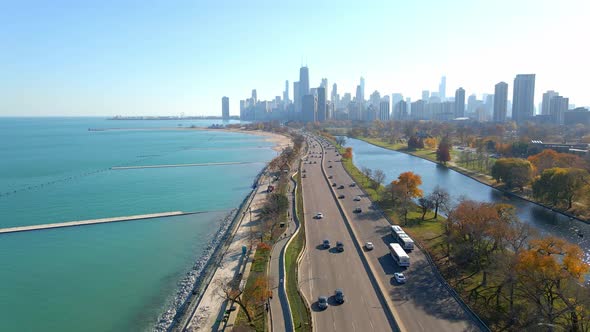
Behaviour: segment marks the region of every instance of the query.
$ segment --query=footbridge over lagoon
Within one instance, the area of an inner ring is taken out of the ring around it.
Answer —
[[[211,211],[190,212],[176,211],[159,213],[137,215],[118,217],[95,219],[86,220],[55,223],[36,225],[21,226],[5,228],[0,228],[0,234],[31,231],[43,230],[47,229],[80,226],[99,224],[128,221],[136,220],[149,219],[177,216],[187,215],[211,212]]]

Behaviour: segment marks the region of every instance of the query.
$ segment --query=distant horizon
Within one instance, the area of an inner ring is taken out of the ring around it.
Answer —
[[[257,89],[259,100],[270,100],[282,95],[287,79],[289,83],[289,96],[293,100],[293,82],[299,80],[299,65],[309,65],[310,87],[318,87],[322,78],[327,78],[329,90],[337,82],[339,93],[350,92],[353,96],[361,75],[366,79],[365,98],[377,89],[382,94],[400,93],[415,100],[419,99],[422,90],[437,91],[440,77],[446,75],[447,95],[451,96],[458,87],[463,87],[468,95],[493,94],[495,84],[501,81],[508,83],[510,100],[515,75],[526,73],[536,73],[535,108],[546,90],[554,90],[577,106],[590,106],[586,85],[590,72],[586,57],[587,14],[590,10],[590,1],[572,0],[556,5],[550,0],[499,1],[484,5],[470,1],[402,3],[396,1],[359,3],[348,0],[315,2],[310,0],[294,3],[245,3],[234,0],[224,4],[201,1],[186,3],[153,2],[149,6],[123,1],[116,4],[95,1],[58,4],[35,0],[25,3],[0,3],[0,39],[8,52],[0,52],[0,116],[55,116],[216,115],[221,113],[221,97],[230,97],[230,115],[239,115],[239,100],[248,98],[252,89]]]

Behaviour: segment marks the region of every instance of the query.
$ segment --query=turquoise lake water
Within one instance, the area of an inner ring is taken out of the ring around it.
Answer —
[[[0,331],[150,331],[158,319],[170,306],[180,282],[199,257],[205,253],[207,245],[231,209],[236,208],[250,191],[253,179],[276,153],[271,148],[273,144],[258,136],[214,131],[143,130],[127,131],[88,131],[88,128],[130,128],[191,126],[207,126],[216,121],[111,121],[94,118],[0,118],[0,227],[16,226],[172,211],[209,211],[201,214],[146,220],[0,235],[0,285]],[[178,164],[211,162],[248,162],[238,165],[172,168],[109,170],[114,166]]]

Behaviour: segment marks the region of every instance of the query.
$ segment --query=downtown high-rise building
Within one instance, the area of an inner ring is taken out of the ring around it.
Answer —
[[[550,110],[550,114],[552,122],[559,125],[564,124],[564,115],[567,110],[568,112],[569,104],[569,99],[562,96],[556,95],[550,99],[549,104]]]
[[[318,88],[317,89],[317,121],[321,122],[325,122],[328,118],[327,109],[326,90],[327,89],[322,86]]]
[[[331,100],[334,105],[334,106],[338,106],[337,105],[339,101],[338,99],[339,99],[337,91],[337,85],[338,84],[334,83],[332,89],[331,96]]]
[[[328,79],[326,78],[322,78],[321,80],[320,87],[324,87],[325,89],[326,94],[326,98],[327,98],[329,90],[328,83]]]
[[[360,77],[360,100],[358,100],[356,101],[359,102],[364,103],[365,97],[365,81],[364,77]],[[356,98],[358,99],[358,97]],[[361,107],[362,109],[362,106]]]
[[[257,97],[257,93],[256,89],[252,89],[251,98],[253,102],[253,104],[256,104],[258,100]]]
[[[550,106],[550,102],[551,98],[552,98],[559,95],[556,91],[550,90],[544,93],[543,93],[542,97],[541,110],[540,110],[542,115],[547,115],[545,116],[551,115]]]
[[[309,71],[308,67],[301,67],[300,70],[299,82],[300,96],[302,98],[309,93],[310,86],[309,85]]]
[[[222,98],[222,119],[225,120],[229,120],[230,116],[229,111],[229,98],[225,96],[223,97]]]
[[[285,82],[285,90],[283,94],[283,98],[285,105],[288,105],[290,101],[289,98],[289,82],[287,79]]]
[[[531,119],[534,114],[534,100],[535,78],[535,74],[518,74],[514,81],[512,103],[513,101],[512,114],[512,119],[518,124],[522,124]]]
[[[293,83],[294,98],[293,96],[294,109],[294,113],[301,113],[302,111],[302,96],[300,93],[300,85],[299,81],[297,81]]]
[[[493,122],[505,122],[506,120],[508,100],[507,99],[508,88],[508,84],[504,82],[500,82],[495,85],[494,95],[493,110]]]
[[[389,121],[390,119],[390,103],[388,99],[380,102],[379,106],[378,119],[381,121]]]
[[[465,90],[461,87],[456,90],[455,94],[455,98],[454,117],[457,118],[464,117],[465,115]]]
[[[303,122],[316,122],[317,120],[318,99],[315,95],[307,94],[303,96],[302,103],[302,118]]]
[[[409,101],[407,102],[402,99],[393,104],[393,110],[392,114],[393,120],[406,120],[408,117],[408,110],[407,105],[411,102]]]
[[[441,81],[439,85],[439,97],[443,102],[446,98],[446,76],[442,76]]]
[[[430,91],[426,90],[423,90],[422,93],[422,97],[421,99],[426,102],[428,102],[428,101],[430,97]]]

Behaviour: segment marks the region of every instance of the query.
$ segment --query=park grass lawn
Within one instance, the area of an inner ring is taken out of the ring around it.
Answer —
[[[297,203],[296,210],[298,218],[301,224],[300,230],[290,243],[286,250],[285,257],[286,281],[286,289],[288,298],[291,308],[293,319],[294,330],[305,332],[311,331],[311,317],[310,312],[298,288],[298,273],[297,258],[305,246],[305,226],[303,210],[303,201],[301,191],[301,176],[298,172],[297,179],[298,186],[296,193],[296,199]]]
[[[259,247],[256,251],[252,264],[249,276],[247,280],[242,298],[250,299],[255,297],[255,283],[257,278],[261,276],[266,276],[267,272],[266,272],[271,251],[270,249],[263,248]],[[268,329],[266,317],[266,312],[264,303],[256,305],[251,313],[253,321],[250,326],[252,326],[257,331],[267,331]],[[246,314],[241,310],[240,310],[235,322],[236,326],[243,325],[248,325]]]

